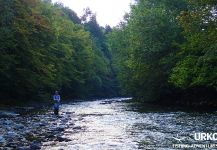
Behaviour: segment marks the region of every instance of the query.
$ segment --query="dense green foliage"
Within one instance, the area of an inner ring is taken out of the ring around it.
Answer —
[[[146,101],[155,101],[164,103],[199,104],[211,104],[216,103],[217,85],[217,2],[213,0],[136,0],[134,5],[131,6],[131,12],[124,16],[124,20],[116,27],[112,29],[108,26],[104,28],[99,26],[96,20],[96,16],[88,8],[84,14],[80,19],[74,11],[58,3],[52,4],[50,0],[0,0],[0,90],[1,100],[33,100],[48,99],[54,90],[60,90],[63,96],[73,98],[118,96],[120,87],[124,95],[131,95]]]
[[[18,99],[22,100],[39,99],[48,99],[54,90],[60,90],[63,96],[68,97],[84,97],[107,96],[115,96],[117,92],[114,73],[112,71],[110,55],[104,44],[106,39],[99,37],[100,41],[94,39],[92,35],[96,32],[99,32],[100,36],[105,36],[104,28],[100,28],[96,22],[92,25],[88,25],[89,29],[86,29],[86,25],[81,24],[82,20],[77,16],[75,12],[65,7],[61,4],[53,4],[48,0],[0,0],[0,84],[1,82],[0,90],[1,100],[9,100]],[[91,19],[87,24],[93,22]],[[99,31],[90,31],[96,29]]]
[[[190,11],[184,12],[180,15],[180,21],[184,29],[184,34],[187,40],[186,42],[182,44],[182,48],[178,55],[181,58],[173,70],[171,77],[171,81],[177,86],[184,88],[199,86],[213,87],[213,88],[217,89],[217,20],[216,16],[217,2],[215,1],[203,1],[195,3],[192,0],[191,4],[194,9]]]
[[[116,75],[111,64],[112,55],[108,48],[106,44],[107,38],[106,40],[106,36],[110,31],[111,33],[111,29],[108,25],[104,28],[99,26],[99,25],[96,20],[96,15],[92,13],[92,11],[88,9],[86,9],[86,11],[82,18],[83,23],[86,30],[90,32],[91,36],[91,38],[94,42],[94,48],[97,54],[95,58],[95,63],[94,65],[97,70],[95,75],[94,76],[93,81],[95,81],[95,85],[94,83],[92,84],[93,88],[92,93],[96,93],[96,90],[100,91],[102,95],[101,96],[105,95],[110,96],[108,95],[113,96],[119,91],[118,84],[116,79]],[[98,69],[101,68],[101,70]]]
[[[216,12],[217,8],[216,1],[212,0],[200,1],[193,0],[189,1],[185,0],[161,0],[157,1],[151,0],[137,0],[135,5],[131,6],[131,12],[125,15],[125,20],[109,34],[109,44],[114,56],[114,65],[117,71],[119,80],[121,81],[122,88],[126,93],[130,93],[134,96],[147,101],[157,101],[168,102],[187,101],[187,103],[195,101],[199,103],[202,101],[216,101],[217,65],[217,14]]]

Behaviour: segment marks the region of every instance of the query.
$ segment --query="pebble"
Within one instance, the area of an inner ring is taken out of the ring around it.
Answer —
[[[12,125],[14,122],[10,120],[6,120],[6,121],[2,123],[5,125]]]
[[[61,137],[66,129],[75,127],[73,122],[74,122],[73,117],[68,114],[72,114],[71,112],[69,113],[61,113],[60,117],[57,117],[51,113],[46,113],[41,115],[39,114],[33,114],[20,115],[16,117],[0,118],[0,150],[4,145],[4,149],[8,150],[12,149],[25,150],[34,150],[41,149],[42,144],[40,143],[43,142],[53,142],[57,141],[61,142],[67,142],[71,140],[66,138]]]
[[[65,138],[59,136],[55,139],[57,139],[57,141],[62,142],[68,142],[72,140]]]
[[[73,112],[65,112],[65,114],[71,114],[75,112]]]
[[[55,129],[58,131],[64,131],[65,129],[66,128],[58,127]]]
[[[10,130],[7,134],[9,138],[15,138],[13,137],[17,136],[19,135],[15,132],[11,131]]]
[[[22,124],[15,124],[15,127],[18,129],[23,129],[25,126]]]
[[[73,126],[76,125],[72,122],[68,123],[69,126]]]
[[[45,126],[46,126],[46,123],[42,122],[38,124],[40,125],[38,126],[42,126],[40,127]]]
[[[30,150],[32,149],[28,146],[24,147],[19,147],[18,150]]]
[[[30,149],[32,150],[36,150],[41,149],[41,144],[38,142],[34,142],[30,145]]]
[[[0,111],[0,118],[13,118],[19,116],[19,114],[13,113],[15,112],[5,111]]]
[[[83,129],[79,126],[77,126],[72,129],[77,130]]]
[[[0,135],[0,143],[5,143],[6,141],[4,137]]]

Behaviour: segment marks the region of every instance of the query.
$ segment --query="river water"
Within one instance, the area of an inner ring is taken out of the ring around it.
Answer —
[[[209,133],[213,133],[217,132],[217,121],[216,112],[212,113],[208,113],[173,111],[162,108],[155,108],[149,105],[140,107],[139,105],[133,105],[130,101],[130,99],[124,98],[113,98],[115,99],[94,100],[96,101],[77,102],[61,105],[61,115],[73,113],[72,118],[67,122],[64,123],[69,125],[69,127],[62,133],[62,137],[72,140],[65,142],[44,142],[42,148],[42,149],[47,150],[72,149],[73,150],[123,150],[146,149],[160,149],[164,150],[175,149],[174,144],[198,144],[196,149],[206,149],[198,146],[203,146],[206,144],[215,144],[215,141],[196,141],[193,134],[202,132]],[[70,129],[70,123],[73,127]]]

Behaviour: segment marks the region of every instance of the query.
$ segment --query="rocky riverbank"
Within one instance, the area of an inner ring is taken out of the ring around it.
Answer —
[[[55,116],[52,111],[44,112],[40,112],[33,114],[20,114],[12,112],[6,111],[5,110],[0,112],[0,149],[7,150],[14,149],[25,150],[29,150],[40,149],[42,145],[42,143],[51,142],[51,141],[56,142],[66,142],[70,141],[69,139],[65,138],[64,139],[63,132],[68,128],[73,128],[76,130],[80,128],[74,126],[74,122],[73,117],[74,113],[72,112],[61,112],[59,116]]]

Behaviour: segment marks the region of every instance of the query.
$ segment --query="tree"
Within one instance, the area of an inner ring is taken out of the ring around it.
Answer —
[[[173,70],[173,72],[171,76],[171,80],[175,85],[183,88],[187,88],[197,86],[208,86],[213,87],[217,90],[217,63],[216,65],[217,55],[216,51],[217,45],[216,46],[217,38],[216,36],[217,30],[216,31],[217,26],[217,16],[216,18],[217,3],[214,1],[201,1],[194,3],[191,1],[189,6],[194,7],[188,11],[183,12],[180,16],[180,22],[184,29],[184,33],[187,40],[187,42],[182,45],[182,51],[179,52],[179,56],[181,59]]]
[[[119,55],[121,56],[116,59],[124,60],[121,63],[122,66],[126,66],[120,74],[121,79],[127,88],[135,97],[139,97],[145,100],[151,101],[162,100],[173,92],[173,87],[168,81],[168,77],[170,72],[173,65],[175,65],[173,57],[178,49],[177,44],[183,41],[181,33],[181,29],[178,23],[176,18],[182,9],[183,10],[185,8],[184,1],[173,1],[173,2],[164,0],[164,1],[141,0],[136,3],[137,4],[132,6],[130,14],[126,15],[126,23],[123,22],[117,30],[116,33],[111,36],[113,46],[112,49],[117,49]],[[183,4],[178,7],[176,3]],[[115,42],[118,45],[114,45]],[[116,42],[112,39],[114,38]]]
[[[11,2],[0,2],[2,5],[3,3],[2,11],[8,13],[2,13],[1,20],[2,23],[1,28],[2,35],[1,56],[4,59],[1,59],[1,77],[2,83],[4,83],[1,87],[2,94],[6,97],[11,97],[19,99],[27,99],[34,95],[38,92],[41,87],[53,86],[54,72],[52,64],[47,64],[47,60],[45,59],[47,44],[49,40],[52,35],[49,29],[49,24],[46,18],[37,14],[37,13],[31,10],[31,8],[37,5],[40,5],[40,1],[35,0],[29,1],[22,0],[20,1],[15,0]],[[5,63],[8,59],[8,65],[5,65]],[[6,39],[5,39],[4,34],[7,34]],[[39,46],[37,42],[41,42]],[[10,42],[10,45],[6,44]],[[10,36],[7,35],[10,33]]]
[[[60,4],[53,4],[48,0],[16,0],[6,1],[0,0],[0,51],[0,80],[1,84],[0,89],[0,93],[3,99],[8,100],[8,99],[24,101],[25,100],[48,100],[52,91],[56,90],[60,90],[65,97],[79,97],[104,96],[110,92],[105,91],[108,89],[113,89],[111,85],[105,83],[106,79],[111,75],[108,60],[104,55],[101,48],[102,43],[97,43],[90,32],[81,25],[80,20],[74,12]],[[98,25],[96,29],[103,38],[104,34]]]
[[[170,77],[170,81],[175,85],[187,91],[191,90],[190,91],[189,97],[195,96],[188,101],[197,101],[198,103],[201,101],[214,101],[217,90],[217,51],[216,53],[217,45],[217,36],[216,38],[217,30],[217,5],[216,1],[211,0],[199,1],[196,2],[192,0],[193,1],[189,1],[189,10],[181,12],[179,19],[181,24],[184,29],[183,33],[187,41],[181,45],[181,51],[177,55],[179,60],[173,70]]]

